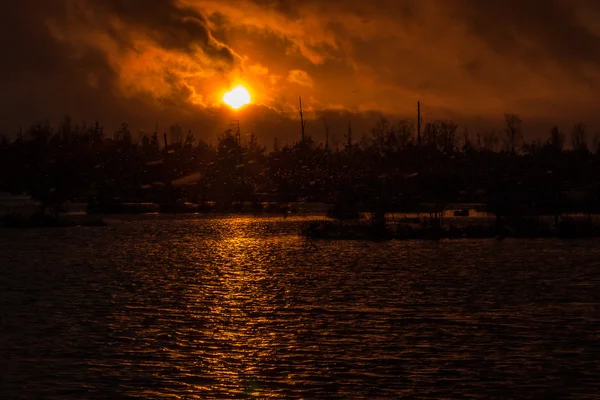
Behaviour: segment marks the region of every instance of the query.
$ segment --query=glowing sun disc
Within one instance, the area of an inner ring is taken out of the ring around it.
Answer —
[[[231,107],[231,108],[236,109],[240,108],[245,105],[249,104],[251,100],[251,97],[249,93],[244,87],[240,85],[234,88],[230,91],[224,94],[223,98],[223,102]]]

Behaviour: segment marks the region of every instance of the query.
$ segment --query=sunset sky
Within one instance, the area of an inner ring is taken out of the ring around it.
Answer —
[[[416,119],[416,102],[421,99],[424,120],[449,118],[470,129],[501,128],[503,112],[518,112],[529,135],[543,135],[555,123],[567,130],[577,121],[587,125],[591,133],[600,130],[600,2],[593,0],[438,0],[407,1],[399,0],[251,0],[22,0],[3,3],[0,45],[4,59],[0,66],[0,129],[9,134],[33,122],[47,119],[54,121],[69,113],[74,120],[101,121],[111,130],[124,120],[135,130],[153,130],[157,121],[162,132],[177,121],[184,129],[208,137],[226,129],[229,119],[240,119],[243,131],[255,133],[268,145],[276,135],[282,141],[297,139],[299,128],[296,109],[300,95],[311,119],[306,132],[319,140],[323,135],[322,115],[326,114],[334,136],[341,140],[350,118],[358,131],[365,130],[380,116]],[[222,104],[223,93],[241,83],[252,94],[252,104],[236,112]]]

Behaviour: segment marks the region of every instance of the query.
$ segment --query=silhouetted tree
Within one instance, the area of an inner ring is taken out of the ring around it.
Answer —
[[[14,141],[0,139],[0,190],[29,193],[42,202],[45,210],[60,209],[61,203],[78,198],[93,198],[99,201],[108,201],[115,198],[173,203],[177,198],[228,203],[269,200],[292,201],[303,199],[345,204],[346,211],[364,210],[380,217],[388,211],[423,210],[425,205],[438,214],[448,202],[467,201],[485,202],[502,217],[511,218],[528,213],[545,213],[555,216],[584,207],[570,204],[563,193],[584,191],[590,199],[600,198],[600,155],[587,152],[589,146],[583,125],[576,125],[570,138],[575,151],[564,151],[564,135],[555,127],[546,142],[524,141],[520,155],[515,152],[521,140],[521,121],[517,116],[506,114],[505,152],[499,152],[500,135],[495,131],[482,132],[472,142],[466,130],[459,138],[457,125],[451,121],[434,120],[424,125],[421,148],[416,145],[413,123],[403,120],[393,123],[382,118],[360,141],[355,141],[349,124],[345,147],[337,148],[318,146],[307,136],[300,142],[280,148],[275,141],[273,151],[268,154],[256,135],[251,134],[243,147],[230,130],[221,135],[215,145],[197,138],[189,131],[183,140],[179,139],[181,128],[176,125],[171,130],[173,141],[163,148],[156,131],[133,142],[129,127],[123,123],[113,136],[106,137],[100,123],[88,125],[65,118],[56,128],[47,123],[37,124],[19,133]],[[188,187],[168,188],[171,181],[191,175],[199,178]],[[598,139],[591,142],[591,150],[597,153]]]
[[[571,143],[573,151],[582,152],[588,152],[588,144],[586,134],[586,129],[584,125],[580,124],[576,124],[573,128],[571,135]]]
[[[170,139],[171,144],[177,144],[182,142],[182,127],[178,124],[174,124],[169,127],[169,131]]]
[[[505,121],[505,125],[506,141],[509,152],[510,151],[514,154],[518,145],[519,141],[522,140],[522,132],[521,128],[522,122],[521,118],[518,115],[510,113],[504,113]]]
[[[492,129],[492,130],[486,132],[482,135],[482,139],[483,149],[490,151],[495,151],[498,149],[498,145],[500,142],[500,138],[497,132],[497,131]]]
[[[591,143],[590,149],[593,153],[597,155],[600,154],[600,132],[596,132],[593,137]]]
[[[560,131],[558,127],[554,126],[551,131],[549,142],[549,146],[556,151],[560,152],[564,149],[565,139],[565,135],[561,132]]]
[[[114,137],[115,141],[121,142],[125,144],[129,144],[132,143],[132,135],[130,130],[128,124],[124,123],[123,122],[119,129],[115,132]]]

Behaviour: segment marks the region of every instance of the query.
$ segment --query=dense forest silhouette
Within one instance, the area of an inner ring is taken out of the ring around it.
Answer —
[[[600,154],[598,135],[589,140],[585,127],[579,124],[567,135],[554,126],[545,140],[524,141],[521,118],[514,114],[505,114],[505,129],[471,135],[451,121],[439,120],[417,125],[403,119],[393,124],[382,118],[368,133],[355,138],[349,124],[343,145],[332,148],[328,142],[316,143],[303,132],[299,142],[279,146],[276,141],[269,153],[254,134],[241,138],[235,130],[227,130],[213,143],[199,139],[191,132],[184,133],[179,125],[172,126],[167,134],[144,134],[136,141],[126,123],[110,136],[99,123],[91,125],[73,123],[68,117],[55,128],[47,124],[35,124],[12,140],[3,137],[0,142],[0,191],[29,194],[42,203],[43,210],[58,209],[67,201],[81,201],[96,205],[121,201],[158,203],[166,211],[178,211],[178,205],[187,202],[214,209],[227,210],[243,204],[251,204],[258,210],[266,202],[318,201],[332,204],[340,218],[356,211],[370,212],[375,216],[394,211],[442,211],[451,203],[481,203],[498,216],[523,215],[558,215],[571,212],[596,213],[600,202]]]

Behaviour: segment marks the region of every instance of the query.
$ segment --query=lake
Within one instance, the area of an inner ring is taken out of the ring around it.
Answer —
[[[110,218],[108,227],[31,230],[0,230],[0,399],[103,399],[108,398],[195,399],[271,398],[275,399],[512,398],[559,398],[590,399],[600,397],[600,240],[482,240],[361,242],[317,242],[318,248],[307,248],[297,234],[306,217],[182,216],[147,215]]]

